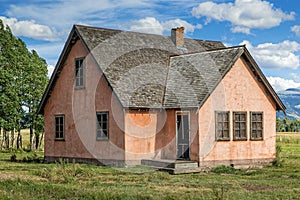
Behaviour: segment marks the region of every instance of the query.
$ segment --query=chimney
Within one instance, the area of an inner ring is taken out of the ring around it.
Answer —
[[[175,28],[172,28],[171,33],[171,38],[174,44],[178,47],[184,47],[184,27],[179,27]]]

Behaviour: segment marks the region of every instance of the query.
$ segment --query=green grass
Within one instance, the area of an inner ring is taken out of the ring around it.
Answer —
[[[43,153],[41,152],[32,153],[7,151],[0,153],[0,199],[113,199],[299,199],[300,195],[300,144],[297,143],[298,134],[292,135],[278,135],[277,142],[282,148],[281,159],[284,161],[282,167],[274,167],[258,168],[243,170],[232,169],[227,167],[221,166],[215,169],[214,172],[183,175],[170,175],[166,172],[154,171],[144,167],[124,168],[112,168],[81,164],[65,163],[44,164],[25,162],[9,162],[11,156],[14,152],[18,160],[23,160],[24,157],[33,158],[41,157]],[[284,137],[290,137],[290,140],[280,140],[279,136]]]

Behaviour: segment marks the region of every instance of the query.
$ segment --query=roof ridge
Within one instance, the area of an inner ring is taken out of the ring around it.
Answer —
[[[245,48],[245,45],[240,45],[236,46],[226,47],[222,48],[212,49],[204,51],[195,52],[182,54],[178,55],[170,55],[170,58],[175,57],[180,57],[193,55],[200,54],[204,54],[208,53],[215,52],[223,50],[228,50],[238,48]]]
[[[101,30],[107,30],[114,31],[118,31],[125,32],[123,30],[110,28],[99,27],[86,25],[78,24],[74,24],[74,27],[89,28]]]

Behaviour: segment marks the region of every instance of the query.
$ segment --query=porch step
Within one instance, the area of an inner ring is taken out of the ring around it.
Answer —
[[[198,166],[198,162],[194,161],[174,160],[142,160],[141,163],[143,165],[148,166],[161,170],[167,171],[171,174],[177,174],[192,173],[196,173],[201,171],[199,167]]]

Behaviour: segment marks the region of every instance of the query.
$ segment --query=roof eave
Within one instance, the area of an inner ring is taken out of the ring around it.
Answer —
[[[69,50],[71,49],[71,45],[74,40],[74,35],[76,27],[74,25],[70,33],[58,60],[58,61],[52,74],[49,82],[41,100],[39,106],[37,110],[37,114],[44,114],[44,108],[51,91],[51,90],[55,83],[58,73],[62,66],[62,64],[65,59],[67,55]],[[76,33],[78,37],[78,33],[76,31]]]

